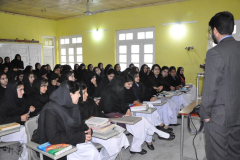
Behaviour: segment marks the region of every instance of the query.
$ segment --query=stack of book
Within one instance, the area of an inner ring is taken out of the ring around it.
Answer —
[[[93,117],[93,118],[86,120],[85,122],[87,126],[92,128],[93,132],[101,133],[105,133],[109,131],[113,130],[113,129],[115,126],[115,124],[112,124],[109,120],[108,118]]]
[[[144,104],[140,103],[138,104],[129,104],[130,110],[133,111],[144,111],[148,110],[149,107],[148,104]]]
[[[20,124],[18,123],[10,123],[6,124],[0,125],[0,131],[5,131],[16,128],[20,128]]]
[[[68,144],[58,144],[52,145],[48,142],[46,143],[45,143],[41,145],[40,145],[36,148],[38,149],[48,153],[56,156],[65,152],[71,149],[72,149],[72,145]]]

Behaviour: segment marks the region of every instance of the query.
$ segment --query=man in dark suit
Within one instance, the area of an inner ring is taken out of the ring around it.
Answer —
[[[204,119],[204,123],[206,142],[206,152],[208,160],[240,160],[240,75],[239,71],[240,67],[240,43],[238,42],[231,36],[234,29],[234,19],[232,14],[228,12],[219,12],[209,22],[210,29],[214,43],[218,44],[207,52],[206,58],[205,75],[202,102],[200,110],[200,116]]]

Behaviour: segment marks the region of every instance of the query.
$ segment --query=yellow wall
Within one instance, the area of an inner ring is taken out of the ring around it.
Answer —
[[[31,40],[33,39],[39,41],[39,43],[42,43],[42,36],[56,36],[56,28],[57,22],[53,20],[51,20],[36,18],[24,16],[7,14],[4,13],[0,13],[0,39],[14,39],[19,38],[17,39],[22,40],[26,38],[27,40]],[[44,60],[42,56],[43,61],[44,63]]]
[[[236,19],[240,19],[240,12],[239,8],[240,4],[240,0],[190,0],[188,1],[168,4],[155,6],[132,9],[105,13],[95,15],[56,21],[35,18],[23,16],[12,15],[0,13],[0,38],[4,38],[13,39],[17,38],[22,39],[32,39],[39,40],[42,44],[42,36],[56,36],[56,62],[59,63],[58,38],[60,36],[82,34],[83,38],[83,59],[85,64],[91,63],[96,66],[98,62],[103,62],[105,66],[109,63],[114,64],[116,63],[116,31],[120,30],[149,27],[155,27],[156,42],[155,49],[155,62],[161,65],[159,66],[168,65],[183,66],[185,69],[185,75],[188,82],[196,83],[196,72],[203,72],[199,67],[199,63],[204,63],[207,49],[207,38],[208,22],[215,13],[222,11],[228,11],[232,12]],[[171,26],[164,26],[161,24],[166,23],[188,21],[193,21],[195,20],[199,22],[185,25],[187,31],[186,36],[178,41],[169,35]],[[92,33],[88,33],[86,32],[95,29],[108,29],[108,31],[104,32],[102,39],[98,41],[94,40]],[[187,46],[194,46],[194,50],[188,51],[184,49]]]
[[[236,19],[240,19],[240,12],[239,8],[240,4],[240,0],[190,0],[190,1],[140,8],[118,11],[71,19],[61,20],[57,22],[57,35],[62,36],[80,34],[83,36],[83,60],[85,64],[91,63],[96,66],[98,62],[103,62],[105,66],[109,63],[114,65],[116,62],[116,31],[128,29],[150,27],[155,26],[156,43],[155,46],[155,62],[162,66],[166,65],[182,66],[185,68],[185,75],[188,83],[192,82],[192,83],[196,84],[196,73],[204,71],[198,67],[199,65],[204,62],[206,54],[208,42],[207,31],[208,33],[208,23],[211,17],[218,12],[223,11],[228,11],[232,12]],[[170,36],[170,31],[171,25],[165,26],[161,25],[164,23],[181,22],[185,21],[198,21],[197,23],[185,24],[187,29],[186,36],[179,40],[177,40]],[[87,31],[95,29],[107,29],[109,30],[103,33],[103,38],[99,41],[94,40],[92,33],[87,33]],[[187,46],[194,46],[194,49],[190,51],[183,49]]]

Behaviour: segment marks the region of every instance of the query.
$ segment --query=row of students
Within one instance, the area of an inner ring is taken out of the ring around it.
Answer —
[[[6,70],[5,69],[5,67],[9,70],[13,68],[16,68],[17,70],[22,69],[24,69],[24,64],[22,60],[21,61],[21,56],[18,54],[16,54],[14,59],[10,62],[10,58],[9,57],[5,57],[4,59],[4,63],[3,64],[3,59],[4,58],[0,57],[0,71]]]

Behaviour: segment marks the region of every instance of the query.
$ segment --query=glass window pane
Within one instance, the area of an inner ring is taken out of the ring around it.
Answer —
[[[66,55],[66,49],[61,49],[61,55]]]
[[[78,37],[77,39],[77,43],[82,43],[82,37]]]
[[[133,38],[133,33],[127,33],[126,36],[126,40],[132,40]]]
[[[65,44],[64,41],[64,39],[61,39],[61,44]]]
[[[45,46],[48,46],[48,41],[45,41]]]
[[[119,34],[119,40],[125,40],[125,34]]]
[[[61,62],[66,62],[66,56],[61,56]]]
[[[72,38],[72,43],[76,43],[77,42],[76,38]]]
[[[133,62],[139,63],[139,54],[132,54],[131,57],[131,62],[132,62],[135,63]]]
[[[139,45],[131,45],[131,53],[139,53]]]
[[[144,63],[153,63],[153,54],[145,54],[144,57]]]
[[[50,46],[54,45],[52,43],[52,41],[51,39],[48,43],[49,47]]]
[[[127,68],[127,64],[121,63],[120,62],[121,71],[123,71]]]
[[[119,46],[119,53],[121,53],[126,54],[127,52],[127,46]]]
[[[69,38],[65,39],[65,44],[69,44],[69,39],[67,39]]]
[[[77,56],[77,62],[80,63],[82,62],[82,54],[81,56]]]
[[[144,47],[144,53],[153,53],[153,44],[145,44]]]
[[[69,48],[68,53],[70,55],[74,55],[74,49],[73,48]]]
[[[74,68],[74,63],[69,63],[69,65],[70,65],[73,70]]]
[[[150,32],[146,32],[146,39],[152,39],[153,37],[153,31],[148,31]]]
[[[139,68],[139,64],[134,63],[136,64],[133,65]]]
[[[145,39],[145,32],[138,32],[138,39]]]
[[[74,56],[69,56],[69,62],[74,62]]]
[[[152,68],[153,64],[147,64],[149,68],[150,66],[150,70]]]
[[[61,65],[66,65],[66,63],[61,63]]]
[[[119,62],[125,62],[126,64],[127,60],[127,56],[125,55],[119,55]]]
[[[82,48],[77,48],[77,54],[82,54]]]

